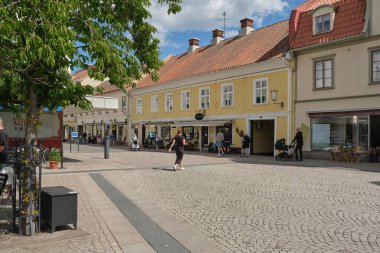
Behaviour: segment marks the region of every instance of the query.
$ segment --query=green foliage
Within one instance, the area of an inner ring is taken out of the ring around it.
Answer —
[[[49,151],[49,155],[48,157],[49,161],[55,161],[60,162],[61,160],[61,156],[58,150],[54,148],[53,148]]]
[[[59,0],[55,1],[47,0],[0,0],[0,101],[5,108],[9,108],[15,111],[21,111],[36,105],[38,109],[46,107],[53,110],[60,106],[75,105],[87,110],[91,104],[85,99],[85,95],[90,95],[96,92],[91,86],[82,86],[72,81],[70,76],[69,69],[80,68],[88,69],[91,77],[101,81],[108,77],[111,84],[123,89],[127,86],[133,86],[135,80],[139,80],[143,74],[150,74],[154,79],[158,79],[158,71],[163,62],[159,58],[159,40],[154,37],[156,29],[146,21],[151,17],[148,9],[152,1],[144,0],[123,1],[119,0]],[[158,0],[158,4],[167,4],[169,14],[179,12],[181,0]],[[31,90],[36,90],[36,99],[31,98]]]

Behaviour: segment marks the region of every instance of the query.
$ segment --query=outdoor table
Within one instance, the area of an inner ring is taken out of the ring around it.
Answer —
[[[352,160],[352,152],[356,149],[352,147],[353,148],[345,148],[345,147],[341,149],[342,155],[343,153],[343,157],[342,161],[345,162],[351,162]]]

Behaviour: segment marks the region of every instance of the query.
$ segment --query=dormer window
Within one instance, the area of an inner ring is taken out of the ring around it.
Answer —
[[[331,5],[323,5],[313,10],[311,14],[313,19],[313,34],[316,35],[329,32],[333,30],[334,19],[335,17],[335,7]]]
[[[316,26],[315,30],[316,34],[318,34],[328,32],[331,30],[330,25],[330,14],[324,14],[326,15],[319,16],[315,18],[316,20],[315,22]]]

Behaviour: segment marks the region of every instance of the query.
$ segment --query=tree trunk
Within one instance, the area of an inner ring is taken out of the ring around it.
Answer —
[[[27,112],[26,119],[25,142],[23,156],[22,197],[23,198],[22,205],[22,213],[28,215],[32,214],[36,206],[36,202],[33,198],[34,193],[36,189],[36,163],[33,158],[31,160],[31,152],[34,147],[36,138],[36,127],[39,120],[39,115],[40,113],[38,105],[38,101],[35,84],[31,84],[29,92],[29,98],[30,104]],[[29,227],[30,217],[26,217],[21,219],[20,220],[22,230],[23,235],[31,235],[35,233],[34,226]],[[33,146],[31,147],[30,143],[33,143]]]

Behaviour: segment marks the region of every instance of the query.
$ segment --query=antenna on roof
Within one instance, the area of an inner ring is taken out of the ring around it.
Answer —
[[[216,20],[221,21],[225,22],[224,23],[224,31],[223,36],[225,39],[226,29],[226,20],[230,20],[226,18],[226,12],[225,10],[222,14],[223,16],[224,17]]]

